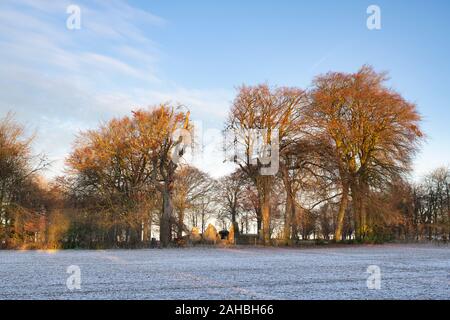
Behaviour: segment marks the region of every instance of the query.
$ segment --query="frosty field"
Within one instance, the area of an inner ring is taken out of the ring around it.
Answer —
[[[236,249],[202,248],[155,250],[111,250],[89,251],[84,250],[50,251],[0,251],[0,299],[450,299],[450,246],[394,245],[332,248],[289,249],[285,248],[242,248]],[[381,290],[368,290],[366,281],[370,274],[366,272],[369,265],[378,265],[381,270]],[[66,285],[66,280],[71,275],[65,272],[70,265],[80,266],[81,274],[81,289],[70,291]]]

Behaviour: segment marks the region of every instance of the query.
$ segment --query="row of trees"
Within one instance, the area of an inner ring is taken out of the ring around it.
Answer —
[[[195,148],[193,129],[188,113],[167,104],[133,112],[131,116],[111,120],[98,128],[80,134],[67,161],[68,173],[43,186],[36,172],[46,164],[31,157],[30,139],[23,139],[23,129],[6,116],[0,128],[1,200],[1,236],[4,247],[19,243],[43,243],[50,246],[80,247],[145,246],[154,236],[159,235],[162,246],[168,246],[174,239],[183,239],[195,226],[203,232],[210,221],[223,229],[232,226],[236,233],[255,233],[261,244],[269,245],[275,240],[288,244],[307,239],[320,239],[371,241],[394,239],[447,239],[450,231],[449,171],[438,169],[419,184],[408,183],[411,162],[423,136],[419,128],[420,117],[414,105],[386,86],[386,74],[377,72],[365,65],[356,74],[330,73],[316,77],[310,90],[289,87],[272,88],[267,85],[242,86],[232,104],[224,131],[225,158],[236,163],[236,171],[228,176],[215,180],[182,160],[188,146]],[[32,219],[41,221],[38,227],[29,227]]]
[[[262,140],[266,145],[271,144],[275,129],[278,142],[276,160],[286,197],[285,210],[284,238],[287,242],[298,237],[297,211],[305,207],[298,199],[316,200],[320,203],[339,197],[340,201],[337,214],[334,239],[342,240],[345,217],[351,196],[352,222],[355,239],[363,240],[373,235],[376,216],[368,212],[368,200],[373,195],[381,192],[397,181],[402,180],[409,171],[412,158],[417,150],[419,141],[423,135],[419,128],[420,117],[414,104],[408,102],[397,93],[384,85],[387,78],[384,73],[377,73],[370,67],[364,66],[355,74],[329,73],[315,78],[311,91],[306,91],[296,88],[281,88],[271,89],[266,84],[253,87],[242,87],[232,106],[227,125],[237,135],[233,142],[235,148],[244,150],[234,155],[234,159],[248,178],[252,180],[257,191],[259,201],[258,228],[261,232],[261,239],[265,244],[270,242],[271,201],[275,176],[261,174],[264,168],[274,165],[273,161],[259,161],[263,155],[255,161],[251,153],[255,142],[248,130],[254,128],[262,130]]]

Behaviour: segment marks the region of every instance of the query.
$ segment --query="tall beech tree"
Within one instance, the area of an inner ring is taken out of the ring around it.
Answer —
[[[239,165],[241,169],[254,183],[258,191],[260,206],[258,229],[262,242],[266,244],[270,243],[270,226],[271,216],[270,212],[272,192],[272,187],[275,177],[273,173],[262,173],[267,167],[276,168],[275,173],[279,172],[279,158],[273,153],[282,154],[298,133],[298,112],[305,94],[303,90],[285,87],[272,89],[266,84],[255,86],[242,86],[239,91],[233,103],[226,125],[226,130],[229,140],[225,148],[234,153],[233,160]],[[261,149],[257,149],[259,139],[263,146]],[[262,159],[267,157],[271,158],[270,162]],[[267,149],[269,145],[273,146]]]
[[[150,112],[142,112],[136,113],[136,116],[143,121],[145,129],[151,131],[146,133],[153,141],[153,148],[151,156],[152,172],[152,181],[157,190],[162,194],[163,202],[163,206],[160,224],[160,239],[163,247],[168,247],[171,236],[171,229],[170,220],[173,214],[173,189],[176,169],[178,168],[179,160],[185,152],[183,139],[186,135],[191,135],[193,127],[189,121],[189,113],[178,112],[176,108],[165,105],[163,105],[158,108]],[[181,134],[176,133],[181,130]]]
[[[344,214],[347,206],[349,189],[351,191],[356,227],[356,237],[360,239],[366,237],[370,231],[370,224],[366,206],[366,195],[374,188],[381,188],[410,170],[411,160],[417,149],[419,140],[423,135],[419,128],[420,117],[414,104],[407,101],[398,93],[385,85],[387,78],[386,73],[376,73],[371,66],[364,66],[357,72],[352,74],[332,72],[319,76],[314,80],[311,95],[314,124],[318,130],[324,132],[332,143],[335,149],[335,158],[338,165],[341,181],[342,195],[335,236],[337,240],[341,239]]]

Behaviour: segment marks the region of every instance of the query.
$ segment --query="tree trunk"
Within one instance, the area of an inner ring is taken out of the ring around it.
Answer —
[[[231,210],[231,220],[232,224],[236,223],[236,214],[237,216],[236,211],[234,208]]]
[[[292,196],[290,192],[287,192],[286,204],[285,209],[284,230],[283,234],[284,240],[286,244],[289,244],[289,240],[291,239],[291,235],[292,215],[292,209],[293,205],[292,200]]]
[[[178,225],[177,236],[180,240],[183,236],[184,222],[184,208],[180,208],[180,210],[178,212]]]
[[[271,194],[270,177],[266,176],[261,177],[262,183],[262,197],[260,197],[261,201],[261,206],[262,226],[262,230],[261,239],[264,245],[270,245],[270,202]]]
[[[265,196],[263,205],[262,210],[262,214],[263,234],[263,244],[265,245],[269,245],[270,243],[270,202],[268,201],[267,196]]]
[[[360,206],[361,198],[359,189],[356,183],[352,183],[350,189],[351,187],[352,200],[352,204],[354,217],[354,221],[355,227],[354,225],[355,233],[355,239],[357,240],[361,240],[361,227]]]
[[[368,196],[369,191],[368,186],[363,182],[359,181],[356,183],[352,183],[351,188],[352,194],[353,206],[355,217],[355,235],[357,240],[363,240],[367,236],[368,230],[367,217],[366,208],[366,204],[364,196]]]
[[[152,240],[152,224],[153,212],[150,212],[149,215],[147,222],[148,222],[148,234],[147,238],[149,242]]]
[[[149,243],[151,239],[151,218],[147,217],[144,216],[143,220],[142,221],[142,234],[141,241],[145,243]]]
[[[171,230],[170,219],[172,215],[173,211],[173,207],[170,190],[166,187],[163,191],[163,210],[160,223],[160,239],[162,247],[166,247],[169,245],[170,239]]]
[[[361,183],[361,189],[360,204],[361,230],[361,234],[363,239],[365,239],[368,235],[369,231],[369,227],[367,213],[366,199],[369,195],[369,189],[366,183]]]
[[[237,222],[237,213],[236,209],[233,209],[231,213],[232,222],[234,234],[234,239],[236,242],[236,238],[239,234],[239,224]]]
[[[339,208],[336,225],[335,235],[334,239],[336,240],[334,241],[341,241],[342,239],[343,226],[344,224],[345,213],[348,206],[348,196],[349,190],[348,186],[344,183],[342,190],[342,195]]]
[[[286,200],[285,211],[284,222],[283,239],[288,245],[293,233],[293,222],[295,219],[295,202],[294,204],[292,185],[290,180],[288,170],[286,166],[282,164],[282,171],[283,183],[285,188],[286,196]]]
[[[202,235],[203,235],[205,231],[205,227],[206,227],[205,225],[206,221],[205,220],[205,214],[202,210],[201,219],[201,227]]]

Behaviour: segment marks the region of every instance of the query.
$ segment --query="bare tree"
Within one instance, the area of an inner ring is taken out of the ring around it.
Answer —
[[[284,148],[288,146],[291,137],[297,134],[296,129],[297,109],[300,105],[304,96],[304,92],[296,88],[279,88],[271,89],[266,84],[253,87],[242,86],[232,106],[226,127],[232,137],[226,147],[230,151],[234,152],[233,160],[239,165],[241,169],[254,183],[258,191],[260,212],[257,218],[261,221],[258,226],[262,224],[262,230],[259,230],[262,242],[266,244],[270,243],[271,197],[271,188],[275,178],[273,173],[263,173],[269,167],[279,169],[279,157],[275,154],[282,153]],[[255,150],[258,143],[259,138],[264,147],[259,150]],[[271,160],[265,161],[269,155]]]
[[[221,212],[230,220],[233,226],[236,237],[239,233],[238,216],[242,210],[243,201],[244,185],[244,181],[245,177],[242,171],[238,170],[229,175],[224,177],[219,180],[216,186],[216,202],[220,204],[221,208]]]
[[[204,226],[205,220],[205,215],[207,212],[207,208],[206,204],[212,200],[208,197],[213,187],[214,181],[205,173],[194,167],[188,166],[184,166],[175,174],[174,193],[174,206],[178,214],[178,224],[177,228],[178,232],[177,234],[178,238],[182,238],[183,231],[188,231],[185,225],[185,214],[187,210],[191,210],[195,216],[200,212],[202,220],[202,231]]]

